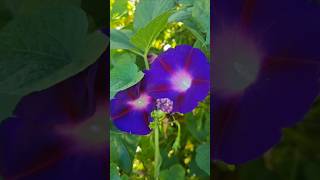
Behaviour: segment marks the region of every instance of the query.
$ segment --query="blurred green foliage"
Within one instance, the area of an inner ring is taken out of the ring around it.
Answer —
[[[96,29],[106,25],[95,23],[98,18],[93,16],[88,10],[92,3],[85,4],[86,0],[53,0],[0,0],[0,95],[0,122],[10,116],[15,107],[22,97],[34,92],[46,89],[78,73],[96,61],[107,47],[108,41],[106,37]],[[96,9],[95,14],[100,10]]]

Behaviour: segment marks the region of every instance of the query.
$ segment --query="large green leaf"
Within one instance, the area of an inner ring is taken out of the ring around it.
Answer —
[[[87,35],[88,24],[86,14],[80,9],[73,7],[66,7],[64,8],[56,8],[44,9],[29,15],[18,16],[4,27],[0,32],[0,96],[7,101],[0,101],[0,120],[2,120],[10,114],[20,98],[32,92],[43,90],[83,70],[90,65],[95,62],[105,49],[107,45],[107,38],[101,33],[97,32]]]
[[[135,12],[134,25],[134,29],[137,30],[146,26],[149,22],[165,12],[171,9],[175,6],[175,0],[140,0],[139,4],[138,4]]]
[[[210,175],[210,145],[206,143],[199,146],[196,151],[196,162],[197,164],[200,168],[201,169],[209,175]]]
[[[128,59],[128,61],[118,61],[114,66],[110,73],[110,99],[111,99],[115,96],[117,92],[124,90],[138,83],[143,78],[144,74],[138,69],[137,65],[133,63],[133,61]],[[130,57],[129,55],[128,58]]]
[[[144,51],[147,51],[150,47],[152,42],[160,33],[166,26],[168,22],[168,18],[172,15],[173,12],[171,11],[167,11],[154,19],[148,24],[143,28],[139,29],[133,37],[132,35],[131,41],[135,46]]]

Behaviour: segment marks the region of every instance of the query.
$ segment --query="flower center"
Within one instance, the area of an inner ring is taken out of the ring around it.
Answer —
[[[213,72],[213,88],[218,91],[231,94],[241,92],[253,83],[255,82],[259,74],[260,69],[262,60],[264,56],[260,48],[255,41],[251,37],[244,34],[238,32],[236,28],[232,28],[236,30],[232,30],[228,31],[227,29],[223,32],[217,35],[216,41],[216,45],[215,58],[218,61],[214,61]]]
[[[151,99],[151,97],[146,94],[141,94],[140,97],[132,101],[129,101],[128,104],[132,106],[135,109],[141,110],[146,108],[149,104]]]
[[[167,113],[171,113],[173,109],[173,101],[168,98],[159,98],[161,99],[157,99],[156,102],[156,108],[163,111],[163,112]]]
[[[180,71],[176,73],[175,73],[170,80],[171,80],[171,82],[173,89],[179,92],[184,92],[190,88],[192,83],[192,78],[189,73],[188,73],[184,71]]]

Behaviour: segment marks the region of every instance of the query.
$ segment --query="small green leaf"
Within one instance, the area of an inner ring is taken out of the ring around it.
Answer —
[[[183,167],[179,164],[177,164],[172,166],[168,169],[164,170],[160,172],[160,180],[166,180],[170,179],[181,180],[185,180],[185,171]]]
[[[142,79],[144,75],[143,72],[139,71],[139,70],[136,64],[132,63],[132,61],[119,61],[110,72],[110,99],[111,99],[115,96],[117,92],[124,90],[138,83]]]
[[[150,47],[152,42],[160,33],[166,26],[168,22],[168,18],[172,15],[173,12],[171,11],[167,11],[154,19],[148,24],[143,28],[139,29],[135,35],[133,37],[132,35],[131,41],[134,45],[143,51],[147,51]]]
[[[199,146],[196,151],[196,162],[200,169],[201,169],[209,175],[210,175],[210,145],[206,143]]]

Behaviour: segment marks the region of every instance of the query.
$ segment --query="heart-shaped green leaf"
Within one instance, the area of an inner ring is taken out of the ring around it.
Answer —
[[[152,42],[160,33],[166,26],[168,22],[168,18],[172,15],[173,11],[167,11],[154,19],[143,28],[139,29],[133,37],[132,35],[131,42],[134,45],[145,52],[150,48]]]
[[[117,92],[124,90],[138,83],[143,78],[144,74],[143,72],[139,71],[138,67],[137,66],[132,59],[128,59],[127,61],[117,61],[110,73],[110,99],[111,99],[115,96]],[[125,56],[129,58],[132,56]]]

